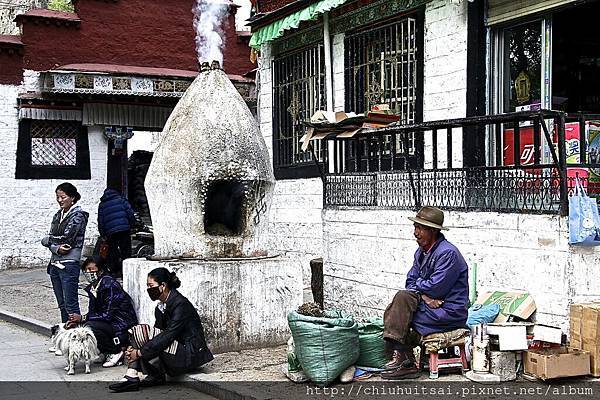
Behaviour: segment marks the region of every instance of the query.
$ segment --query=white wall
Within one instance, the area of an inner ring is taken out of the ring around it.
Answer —
[[[322,184],[320,178],[303,179],[277,180],[269,217],[269,227],[266,233],[268,250],[273,253],[285,254],[296,258],[298,265],[303,271],[304,288],[310,287],[310,260],[322,256],[322,224],[321,220],[322,200]],[[271,160],[273,155],[272,96],[272,59],[269,45],[264,45],[261,50],[261,56],[258,63],[258,116],[261,132],[265,140]]]
[[[154,152],[158,145],[161,132],[155,131],[138,131],[136,130],[131,138],[127,140],[127,147],[128,157],[130,157],[134,151],[141,150],[152,152]]]
[[[537,319],[544,323],[562,326],[564,332],[568,332],[568,307],[570,303],[600,299],[600,248],[576,248],[568,245],[568,222],[566,217],[541,215],[464,212],[446,212],[445,224],[451,229],[444,234],[448,240],[456,245],[470,265],[477,264],[477,289],[479,293],[490,290],[521,290],[530,292],[537,304]],[[413,211],[386,210],[362,210],[350,208],[346,209],[331,209],[323,211],[324,229],[324,247],[325,301],[331,307],[346,309],[356,315],[381,315],[396,292],[404,287],[406,275],[411,266],[417,246],[413,236],[412,222],[407,217],[415,215]]]
[[[0,215],[0,269],[20,267],[33,267],[47,264],[50,252],[39,243],[42,236],[47,233],[53,215],[58,209],[55,199],[54,189],[65,179],[46,179],[42,180],[22,179],[15,179],[18,123],[17,96],[22,87],[10,85],[0,85],[0,135],[3,139],[3,144],[0,148],[0,190],[3,194],[4,210]],[[80,203],[83,209],[91,213],[85,241],[90,244],[97,233],[97,205],[106,181],[106,143],[100,127],[89,127],[89,136],[91,180],[68,180],[75,185],[82,196]]]
[[[427,4],[425,20],[425,44],[424,55],[425,59],[424,80],[424,120],[464,117],[466,112],[467,10],[466,2],[454,4],[441,0],[436,0]],[[281,180],[277,181],[271,214],[270,233],[270,248],[275,251],[295,254],[301,256],[306,286],[310,278],[309,259],[323,255],[322,239],[323,229],[320,214],[322,207],[322,185],[320,179],[302,179],[300,180]],[[258,116],[262,133],[272,158],[272,65],[271,45],[263,45],[258,63]],[[332,39],[333,99],[335,111],[344,111],[344,34],[336,34]],[[462,135],[458,134],[453,140],[454,166],[460,166],[462,161]],[[445,165],[445,135],[440,134],[438,138],[440,166]],[[426,148],[431,149],[431,136],[426,135]]]
[[[457,4],[442,0],[435,0],[427,4],[425,16],[424,59],[424,75],[423,120],[428,121],[466,117],[467,55],[467,1],[462,1]],[[462,134],[461,129],[454,129],[453,134],[453,167],[462,167]],[[438,167],[443,167],[447,165],[446,151],[446,132],[438,132]],[[432,165],[432,140],[430,132],[425,134],[425,167],[429,169]]]
[[[331,41],[332,49],[332,57],[333,89],[334,111],[345,111],[345,89],[344,66],[345,61],[344,58],[344,42],[345,34],[340,34],[334,35]]]

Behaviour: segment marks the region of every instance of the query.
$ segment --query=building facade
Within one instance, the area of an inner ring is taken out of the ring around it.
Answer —
[[[150,150],[174,106],[198,73],[198,65],[193,24],[193,0],[161,1],[80,0],[74,2],[75,12],[70,13],[34,8],[16,16],[15,22],[20,34],[0,35],[0,131],[5,142],[0,151],[1,174],[0,185],[13,212],[3,215],[0,251],[0,268],[43,266],[47,263],[48,253],[38,242],[46,232],[56,207],[54,189],[63,181],[73,182],[82,196],[81,205],[90,215],[86,242],[91,245],[97,237],[96,212],[100,196],[107,185],[128,192],[128,149]],[[235,19],[237,7],[231,3],[223,26],[225,44],[223,68],[251,106],[254,91],[252,79],[242,76],[254,68],[249,60],[248,33],[236,34]]]
[[[595,102],[597,49],[594,35],[569,29],[574,25],[592,26],[591,17],[600,6],[599,2],[547,1],[460,0],[450,1],[258,1],[258,14],[252,19],[253,37],[250,43],[259,55],[259,119],[265,140],[270,143],[277,183],[271,220],[273,249],[295,253],[302,257],[307,283],[310,278],[308,259],[323,256],[325,302],[327,306],[344,308],[358,316],[381,315],[397,289],[402,288],[416,248],[409,217],[421,205],[434,204],[446,210],[447,238],[460,248],[471,267],[477,269],[477,290],[526,290],[537,300],[537,320],[567,328],[569,303],[600,298],[596,266],[600,260],[599,250],[568,245],[567,197],[577,175],[591,192],[597,193],[597,160],[595,121],[599,103]],[[332,137],[313,142],[313,152],[303,152],[299,141],[306,132],[303,123],[317,110],[363,113],[383,102],[399,117],[401,127],[378,131],[365,131],[352,138]],[[537,110],[556,110],[544,114]]]

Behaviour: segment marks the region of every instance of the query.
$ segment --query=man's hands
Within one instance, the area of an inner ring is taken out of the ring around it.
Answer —
[[[441,300],[433,299],[428,296],[424,294],[421,294],[421,297],[423,300],[427,305],[428,306],[433,309],[439,308],[444,303],[443,300]]]

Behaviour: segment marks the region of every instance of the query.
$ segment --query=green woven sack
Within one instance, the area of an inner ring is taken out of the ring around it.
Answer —
[[[387,361],[385,354],[385,346],[383,337],[384,327],[383,318],[377,317],[372,317],[365,323],[359,323],[358,326],[360,353],[360,355],[355,365],[376,368],[381,368]]]
[[[358,358],[359,354],[358,326],[353,318],[338,311],[325,311],[325,317],[314,317],[302,315],[292,310],[288,315],[288,321],[294,341],[296,355],[306,375],[315,383],[319,385],[327,385],[337,378],[346,368],[354,364]]]

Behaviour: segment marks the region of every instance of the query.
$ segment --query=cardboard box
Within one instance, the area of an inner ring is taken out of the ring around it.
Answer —
[[[524,372],[544,380],[549,379],[587,375],[590,373],[590,353],[585,351],[571,348],[562,347],[555,349],[533,350],[524,352]]]
[[[522,323],[494,323],[486,325],[486,331],[489,336],[498,336],[499,350],[502,351],[509,351],[528,350],[527,334],[526,331],[528,326],[532,324]]]
[[[590,352],[591,374],[596,377],[600,377],[600,303],[583,303],[581,304],[572,304],[570,307],[570,343],[571,347],[582,349]]]
[[[560,344],[562,339],[562,332],[560,328],[550,326],[541,324],[535,324],[532,331],[533,333],[533,340],[537,341]]]
[[[524,320],[530,317],[536,309],[535,303],[532,297],[526,292],[515,292],[496,291],[492,292],[487,292],[480,295],[477,300],[477,303],[485,305],[490,304],[500,304],[500,312],[494,322],[495,323],[500,323],[507,322],[511,316],[520,318]]]

